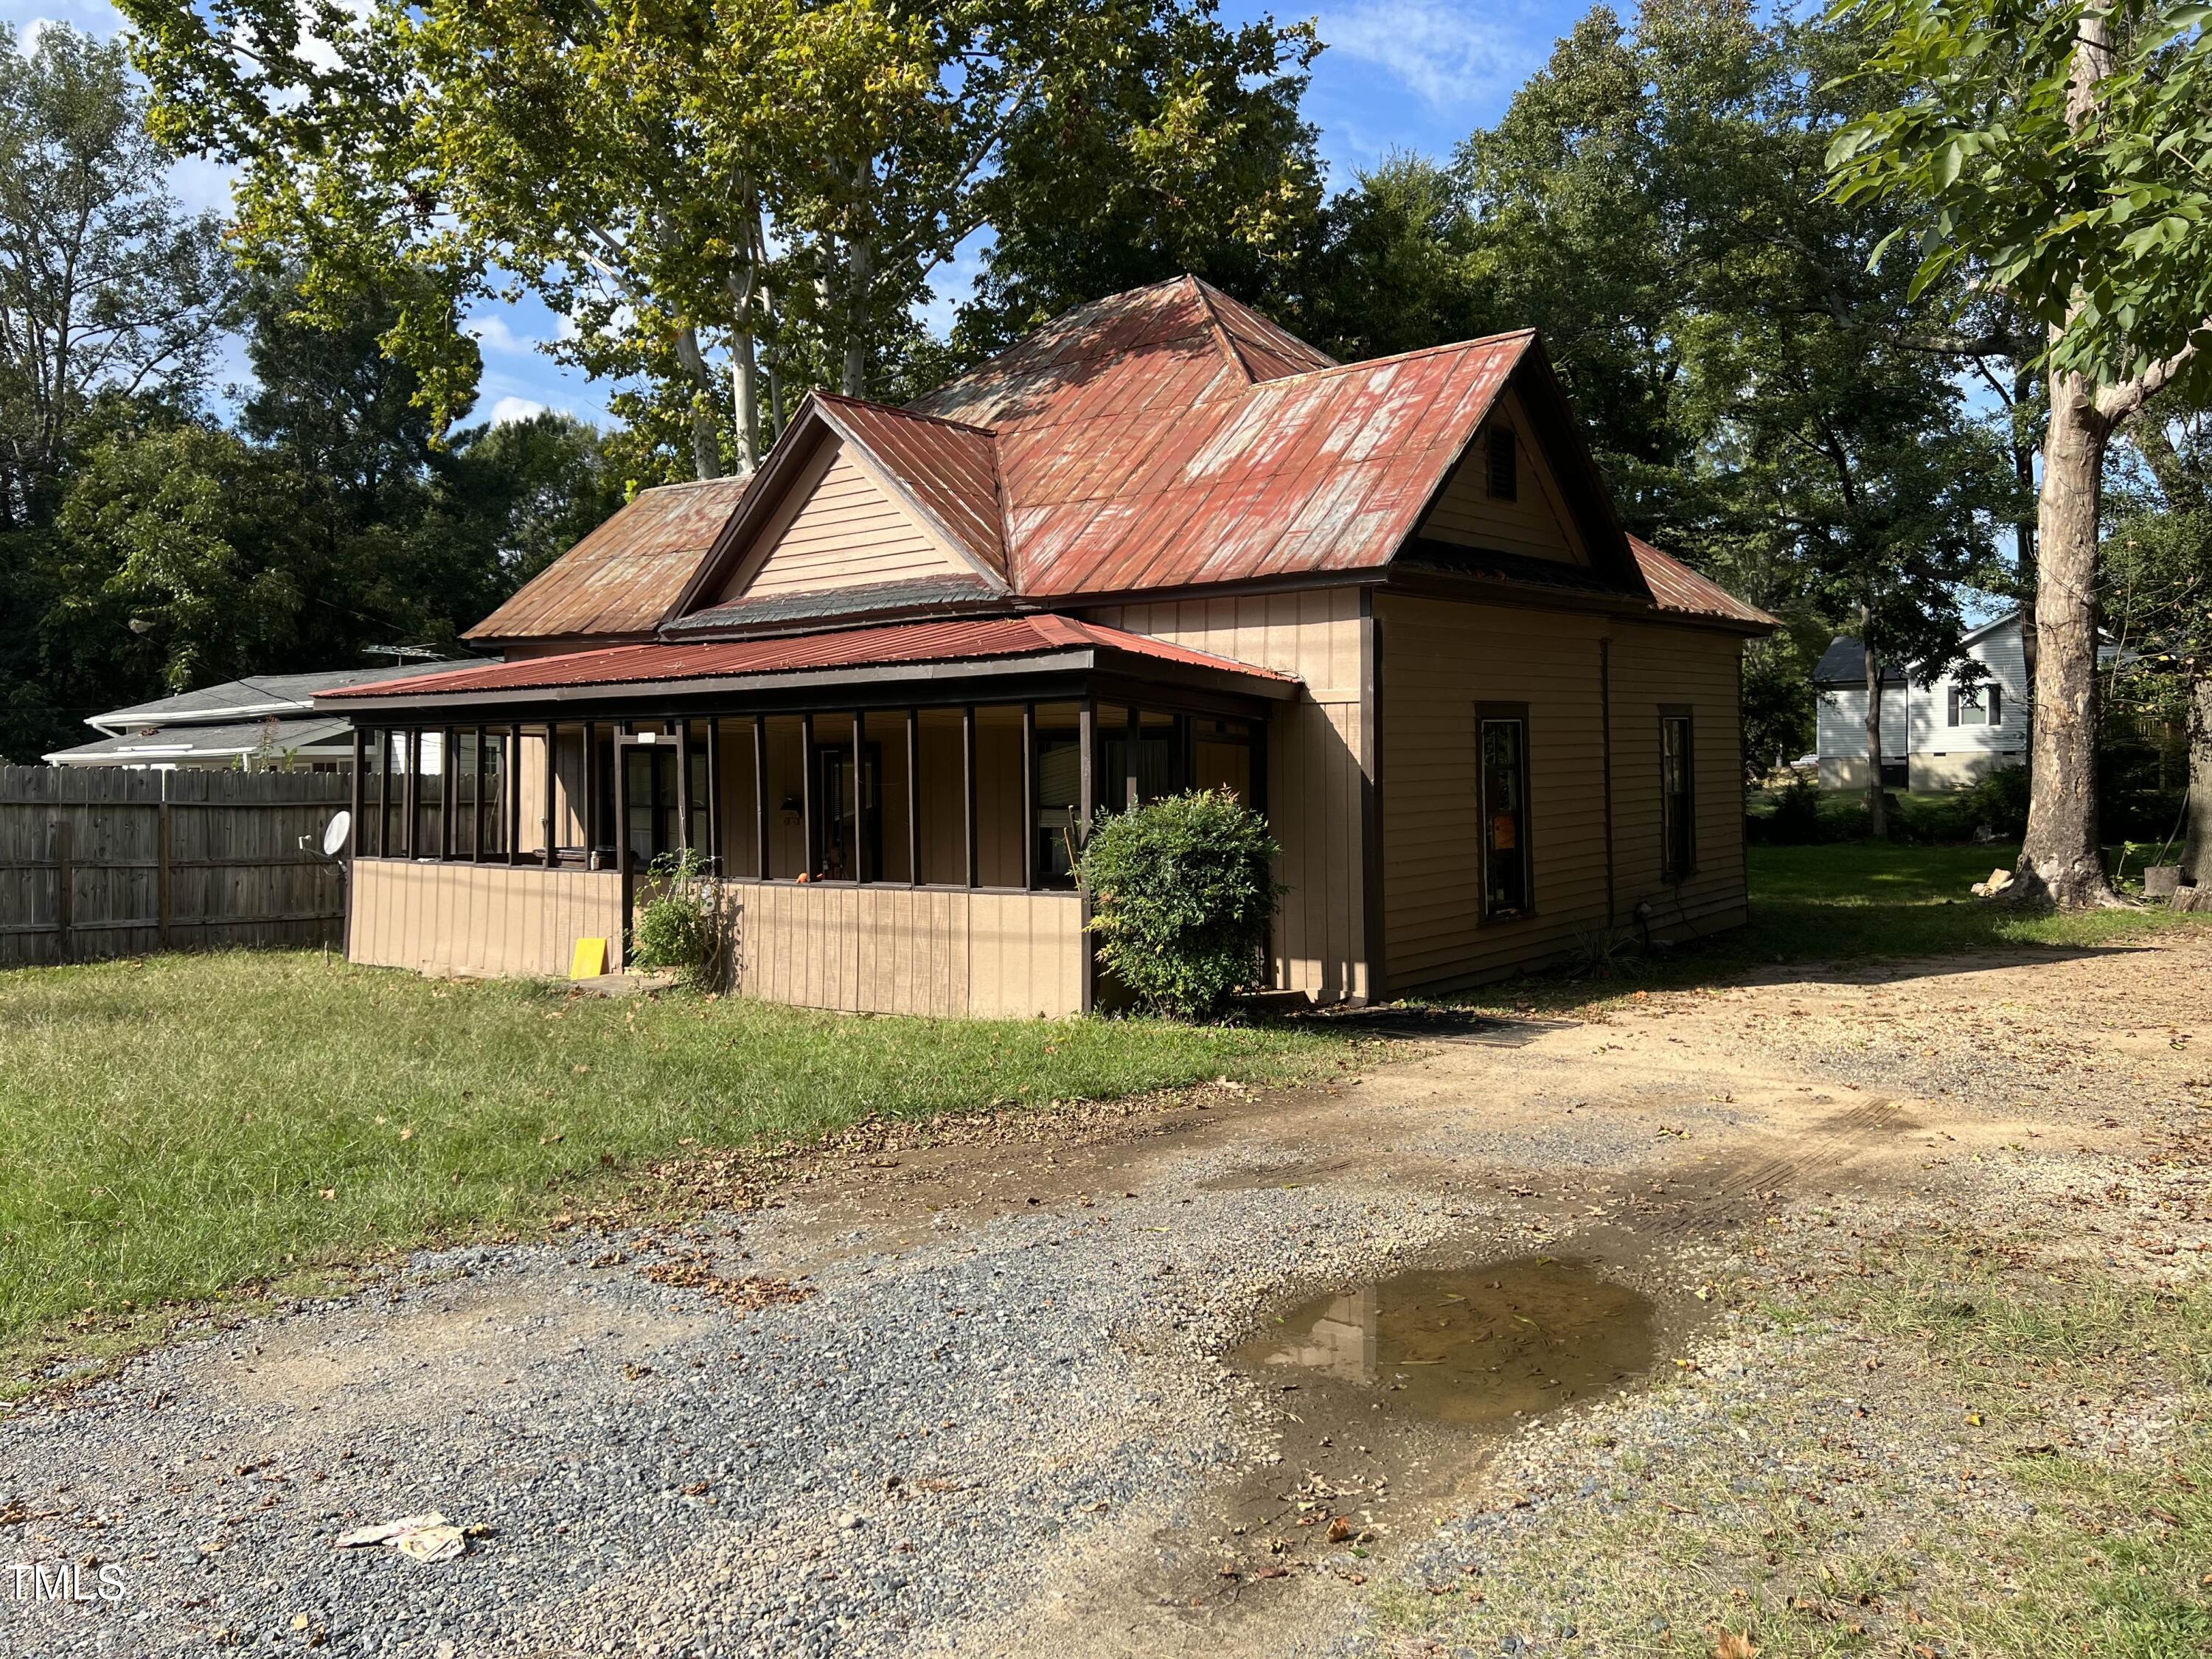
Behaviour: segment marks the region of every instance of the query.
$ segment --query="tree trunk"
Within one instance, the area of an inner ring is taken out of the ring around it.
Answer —
[[[2120,902],[2107,881],[2101,861],[2096,808],[2096,600],[2100,491],[2111,422],[2096,407],[2094,387],[2079,376],[2054,373],[2038,515],[2037,648],[2031,757],[2032,776],[2029,823],[2017,870],[2019,898],[2068,908],[2112,907]]]
[[[696,386],[690,406],[690,418],[696,477],[703,480],[721,477],[719,428],[711,401],[716,382],[707,365],[694,328],[686,325],[677,331],[674,344],[678,361]]]
[[[1871,837],[1878,842],[1887,839],[1887,799],[1883,784],[1882,701],[1878,657],[1871,643],[1869,612],[1862,609],[1862,638],[1868,708],[1866,727],[1869,772],[1869,827]]]
[[[2033,510],[2024,508],[2014,526],[2016,583],[2019,588],[2024,673],[2030,686],[2033,686],[2037,663],[2034,592],[2037,573],[2034,515]],[[2011,446],[2018,488],[2023,503],[2035,495],[2034,448],[2023,425],[2020,411],[2027,407],[2033,392],[2028,375],[2021,372],[2014,378],[2014,428]]]
[[[748,474],[756,470],[760,461],[758,375],[755,336],[747,329],[734,333],[732,349],[732,376],[739,459],[744,471]]]
[[[2212,888],[2212,675],[2202,663],[2193,684],[2190,724],[2190,753],[2185,838],[2181,859],[2183,881]]]
[[[866,235],[856,235],[849,240],[842,290],[845,331],[842,389],[846,396],[858,398],[866,397],[868,337],[873,273],[873,247]],[[866,168],[859,169],[860,176],[866,176]]]

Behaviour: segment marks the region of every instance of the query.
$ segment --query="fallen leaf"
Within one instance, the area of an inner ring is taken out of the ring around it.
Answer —
[[[1755,1659],[1759,1650],[1748,1637],[1723,1628],[1718,1634],[1714,1651],[1714,1659]]]

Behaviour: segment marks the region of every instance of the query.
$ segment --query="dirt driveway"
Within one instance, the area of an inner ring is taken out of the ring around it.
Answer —
[[[2036,1576],[2037,1539],[2141,1547],[2122,1566],[2185,1638],[2206,1593],[2166,1563],[2208,1547],[2206,1252],[2212,1245],[2212,937],[2192,931],[2144,950],[1948,960],[1634,999],[1587,1018],[1430,1028],[1341,1086],[1278,1097],[1220,1088],[1161,1109],[1107,1109],[859,1144],[793,1172],[767,1204],[685,1229],[426,1255],[356,1296],[175,1344],[102,1384],[0,1423],[0,1561],[35,1569],[0,1581],[0,1653],[139,1655],[230,1647],[381,1655],[908,1654],[1700,1653],[1738,1634],[1767,1651],[2034,1652],[2028,1619],[2137,1617],[2075,1607]],[[386,1547],[333,1550],[346,1528],[434,1510],[471,1532],[462,1555],[423,1565]]]

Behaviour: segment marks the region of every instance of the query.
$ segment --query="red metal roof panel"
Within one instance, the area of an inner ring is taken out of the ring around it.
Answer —
[[[336,696],[416,696],[574,688],[862,667],[1019,657],[1077,648],[1099,648],[1287,683],[1292,676],[1100,624],[1049,615],[909,623],[799,635],[691,643],[639,644],[531,659],[345,689]]]
[[[1659,610],[1722,618],[1766,629],[1780,627],[1779,619],[1728,592],[1725,589],[1639,538],[1631,535],[1627,538]]]
[[[732,477],[646,489],[465,635],[480,641],[652,632],[702,561],[749,485],[749,477]]]

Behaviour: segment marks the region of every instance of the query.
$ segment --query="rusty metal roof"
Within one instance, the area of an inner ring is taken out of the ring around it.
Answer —
[[[647,492],[472,633],[478,639],[647,632],[710,600],[754,524],[763,521],[827,432],[854,446],[939,533],[1012,598],[1050,602],[1237,582],[1382,572],[1399,553],[1510,382],[1566,482],[1569,503],[1592,553],[1594,579],[1632,602],[1754,626],[1771,622],[1673,560],[1624,536],[1533,330],[1340,366],[1261,316],[1193,278],[1181,278],[1079,307],[903,410],[817,392],[777,442],[749,497],[742,480]]]
[[[373,698],[554,690],[572,686],[724,678],[820,670],[1015,658],[1090,648],[1223,672],[1283,685],[1294,684],[1293,677],[1116,629],[1048,614],[1012,617],[909,623],[837,632],[713,642],[629,645],[489,665],[478,668],[351,688],[331,694],[351,709]]]
[[[1779,628],[1779,619],[1736,597],[1685,564],[1632,534],[1627,538],[1658,608],[1663,611],[1717,618],[1761,629]]]
[[[708,552],[749,485],[743,477],[647,488],[464,635],[481,641],[651,634]]]

